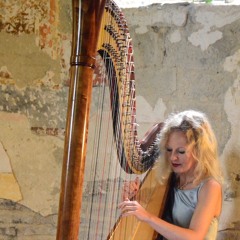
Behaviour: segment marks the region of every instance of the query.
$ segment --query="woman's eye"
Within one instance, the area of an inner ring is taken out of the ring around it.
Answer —
[[[181,154],[185,154],[185,150],[178,150],[178,153]]]
[[[172,149],[168,148],[166,148],[167,153],[168,152],[172,152]]]

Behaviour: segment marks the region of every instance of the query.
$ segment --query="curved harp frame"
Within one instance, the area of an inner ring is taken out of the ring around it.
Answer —
[[[106,64],[114,66],[114,79],[110,84],[111,88],[117,89],[117,100],[113,102],[112,106],[113,128],[119,161],[122,167],[127,173],[133,173],[140,174],[145,172],[152,167],[154,161],[158,158],[159,152],[158,142],[159,142],[158,134],[161,128],[161,124],[156,124],[141,142],[137,137],[136,108],[134,70],[132,43],[127,25],[122,13],[115,3],[109,0],[106,4],[104,0],[72,0],[73,12],[73,29],[71,61],[70,83],[64,151],[58,222],[57,236],[57,240],[74,240],[78,239],[80,220],[80,213],[82,202],[82,193],[88,134],[89,111],[91,99],[93,72],[95,64],[95,59],[97,51],[100,55],[107,54],[111,60]],[[142,229],[138,227],[128,230],[128,220],[120,220],[110,234],[108,239],[120,240],[125,239],[143,239],[153,239],[154,233],[151,229],[147,237],[143,238],[142,232],[135,229]],[[159,200],[159,193],[163,194],[164,188],[161,192],[154,176],[154,170],[148,175],[142,189],[147,188],[154,182],[154,187],[152,192],[152,196],[148,202],[146,208],[159,214],[161,210],[161,200]],[[103,38],[109,40],[109,43],[102,42]],[[113,19],[110,25],[107,20],[111,18]],[[123,227],[127,229],[124,232],[120,231]],[[101,17],[105,9],[105,18]],[[131,237],[125,238],[126,234]],[[104,31],[105,37],[102,36]]]
[[[107,55],[109,57],[106,64],[112,66],[115,73],[114,77],[110,78],[110,92],[113,88],[115,92],[110,94],[112,97],[113,93],[117,96],[112,103],[112,112],[114,133],[119,160],[121,165],[126,172],[140,174],[146,172],[153,164],[159,155],[159,151],[157,134],[160,130],[162,124],[156,124],[147,135],[152,135],[146,142],[138,140],[137,129],[136,110],[135,81],[133,51],[132,40],[124,17],[122,12],[115,3],[111,1],[107,1],[105,8],[105,13],[102,22],[100,35],[97,48],[101,56]],[[109,18],[112,21],[109,23]],[[106,43],[106,38],[108,42]]]

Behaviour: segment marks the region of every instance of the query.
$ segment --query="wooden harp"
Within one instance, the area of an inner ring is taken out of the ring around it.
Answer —
[[[102,211],[91,210],[90,218],[81,216],[86,209],[83,205],[84,199],[84,179],[86,175],[86,159],[90,116],[90,108],[92,96],[94,70],[96,63],[96,56],[101,57],[104,67],[104,78],[99,85],[108,85],[109,93],[112,126],[111,126],[113,138],[111,142],[114,142],[118,164],[124,173],[131,175],[147,173],[137,198],[148,210],[160,215],[165,186],[160,186],[156,180],[154,170],[148,172],[159,155],[158,136],[162,124],[156,124],[140,142],[137,133],[134,70],[132,47],[132,43],[124,16],[115,3],[109,0],[72,0],[73,26],[69,95],[67,117],[62,176],[58,219],[57,240],[96,239],[124,240],[131,239],[155,239],[155,232],[148,227],[130,218],[115,220],[119,218],[118,214],[108,214],[108,210]],[[107,218],[113,217],[114,221],[110,220],[108,227],[105,221],[99,225],[94,218],[100,214]],[[121,200],[119,192],[110,202],[118,204]],[[121,186],[115,179],[113,192],[121,190]],[[93,205],[102,200],[102,193],[97,192],[99,198],[91,201]],[[144,192],[147,192],[147,199],[141,200]],[[95,168],[90,171],[98,175]],[[94,233],[84,233],[90,229]],[[108,172],[112,171],[110,166]],[[100,228],[101,233],[97,233]],[[115,210],[116,206],[111,208]],[[88,224],[84,225],[87,220]]]

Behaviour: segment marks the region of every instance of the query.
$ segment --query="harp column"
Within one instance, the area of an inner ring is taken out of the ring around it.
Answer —
[[[72,43],[70,81],[67,116],[64,150],[61,187],[59,207],[57,235],[56,240],[77,240],[79,231],[82,194],[87,143],[88,132],[89,112],[92,88],[92,82],[98,38],[102,16],[105,4],[105,0],[72,0],[73,27],[72,36]]]

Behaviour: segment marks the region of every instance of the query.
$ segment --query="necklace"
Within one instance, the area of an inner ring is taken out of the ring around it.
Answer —
[[[181,190],[182,190],[188,185],[192,183],[193,183],[193,181],[189,181],[177,187],[180,189]]]

